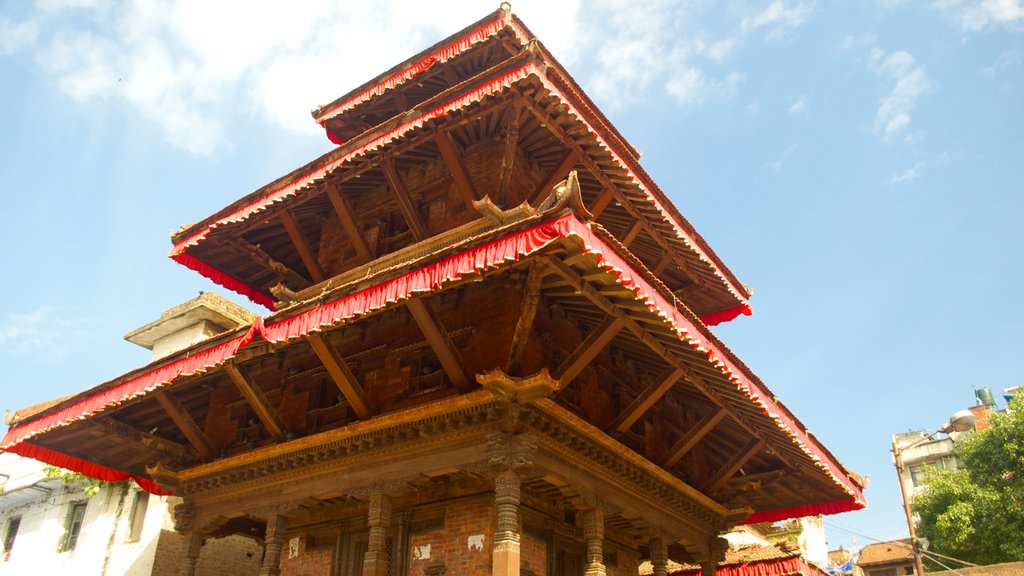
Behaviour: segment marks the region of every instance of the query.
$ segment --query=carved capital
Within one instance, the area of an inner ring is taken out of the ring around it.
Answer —
[[[193,530],[196,526],[196,518],[197,510],[196,505],[190,502],[184,501],[175,505],[172,512],[174,527],[177,532],[184,534]]]
[[[488,464],[494,469],[503,469],[521,471],[526,471],[533,467],[535,454],[537,450],[537,443],[536,438],[528,434],[520,434],[514,435],[502,432],[491,433],[486,438],[487,444]]]

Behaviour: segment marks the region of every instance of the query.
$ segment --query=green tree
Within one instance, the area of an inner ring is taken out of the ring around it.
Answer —
[[[1006,412],[992,415],[990,429],[959,438],[954,451],[959,466],[956,470],[929,469],[926,473],[924,490],[913,499],[913,509],[919,517],[918,536],[930,540],[930,550],[979,564],[987,564],[1024,560],[1024,475],[1024,396],[1012,400]]]

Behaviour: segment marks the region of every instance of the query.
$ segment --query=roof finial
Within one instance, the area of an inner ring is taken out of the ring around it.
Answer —
[[[511,12],[511,4],[508,2],[502,2],[500,5],[500,9],[502,12],[509,13]]]

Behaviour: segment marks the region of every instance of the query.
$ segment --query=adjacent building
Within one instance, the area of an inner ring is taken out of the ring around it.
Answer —
[[[173,234],[172,259],[273,311],[264,317],[211,318],[178,339],[185,349],[160,346],[157,326],[134,332],[133,338],[163,353],[145,366],[13,420],[1,449],[111,481],[131,480],[155,497],[174,494],[173,526],[182,537],[181,574],[196,574],[208,549],[227,538],[251,538],[261,542],[259,573],[388,576],[420,574],[577,576],[636,575],[642,561],[664,576],[671,560],[709,574],[728,557],[729,541],[721,536],[737,525],[841,512],[865,507],[861,479],[843,466],[708,327],[750,313],[750,293],[642,169],[638,155],[528,28],[504,6],[313,113],[337,148]]]

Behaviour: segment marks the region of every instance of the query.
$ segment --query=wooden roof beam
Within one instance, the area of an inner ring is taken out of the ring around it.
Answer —
[[[562,157],[558,163],[538,186],[532,194],[530,203],[535,206],[537,205],[550,195],[553,187],[566,178],[574,166],[579,162],[580,156],[580,151],[576,149],[570,148]]]
[[[677,463],[708,434],[713,430],[713,429],[727,414],[726,410],[721,407],[717,407],[709,412],[679,439],[670,449],[662,464],[663,468],[671,468]]]
[[[615,184],[573,138],[560,126],[551,120],[534,99],[524,98],[528,110],[535,118],[558,138],[568,146],[570,150],[576,153],[578,160],[605,188],[595,205],[595,209],[600,208],[597,212],[591,211],[595,218],[602,212],[613,198],[619,200],[619,205],[636,220],[641,222],[643,226],[666,254],[674,254],[682,270],[696,282],[701,283],[699,278],[689,265],[657,230],[618,190]],[[607,200],[603,198],[611,192],[611,196]]]
[[[549,256],[548,261],[552,271],[560,276],[606,314],[617,314],[624,318],[625,327],[656,354],[673,367],[683,368],[683,379],[693,386],[717,406],[725,408],[730,418],[752,436],[760,437],[764,434],[738,411],[728,406],[711,384],[689,367],[669,349],[655,338],[638,322],[617,308],[615,304],[582,279],[577,273],[556,256]],[[773,450],[774,454],[785,464],[791,468],[797,468],[796,463],[778,450]]]
[[[534,263],[531,267],[524,286],[524,298],[513,336],[506,368],[506,373],[515,374],[519,371],[522,355],[525,350],[529,335],[532,329],[537,309],[540,299],[540,292],[543,279],[547,272],[545,262],[540,261]]]
[[[643,224],[641,220],[637,220],[625,233],[621,241],[622,244],[627,247],[634,241],[643,228]]]
[[[626,324],[619,315],[609,314],[565,360],[558,368],[553,375],[559,382],[559,389],[564,388],[573,380],[596,358],[599,353],[605,349]]]
[[[313,283],[319,283],[325,279],[325,273],[302,233],[294,217],[288,209],[282,209],[278,215],[287,233],[297,251],[312,279]]]
[[[234,237],[217,238],[217,242],[233,247],[237,247],[242,252],[261,265],[271,270],[278,275],[282,282],[297,290],[310,286],[310,280],[286,265],[276,260],[258,246],[252,244],[240,236]]]
[[[506,206],[508,189],[518,146],[519,135],[523,106],[518,100],[514,100],[509,111],[505,129],[505,137],[503,154],[497,189],[497,201],[500,206]]]
[[[280,417],[261,389],[247,378],[240,367],[230,360],[223,367],[225,372],[245,398],[255,413],[274,439],[280,441],[285,439],[286,433]]]
[[[422,299],[413,297],[406,301],[407,308],[439,360],[449,379],[460,393],[467,392],[471,387],[471,383],[467,377],[461,356],[432,308],[425,303]]]
[[[190,447],[137,429],[131,425],[106,417],[102,417],[92,420],[97,426],[99,433],[105,436],[115,436],[129,444],[166,457],[176,462],[183,463],[196,460],[197,452]]]
[[[370,402],[358,380],[348,367],[345,361],[323,333],[311,332],[306,335],[306,339],[314,352],[319,358],[330,376],[356,414],[361,419],[369,419],[375,414],[375,410]]]
[[[413,204],[410,196],[395,167],[393,157],[389,155],[385,155],[381,164],[387,182],[398,203],[400,209],[412,232],[413,236],[417,241],[421,240],[427,235],[419,215]]]
[[[723,486],[732,477],[753,457],[764,448],[765,442],[763,438],[752,438],[740,451],[736,452],[730,460],[724,464],[708,482],[704,491],[707,493],[713,493]]]
[[[590,211],[596,221],[615,197],[616,193],[616,188],[612,185],[606,185],[590,209]]]
[[[199,426],[175,397],[165,390],[158,390],[153,393],[155,398],[196,451],[202,460],[206,461],[212,458],[214,451],[209,441]]]
[[[338,186],[332,183],[325,184],[327,195],[342,226],[360,261],[365,262],[371,260],[373,256],[355,221],[353,210],[343,196]]]
[[[468,208],[473,209],[474,203],[477,199],[477,194],[461,160],[461,154],[457,151],[449,131],[439,131],[434,136],[434,141],[440,152],[443,160],[449,171],[464,202]]]
[[[668,372],[641,392],[619,415],[608,428],[620,432],[624,432],[629,429],[659,400],[680,380],[684,371],[678,366],[670,367]]]

